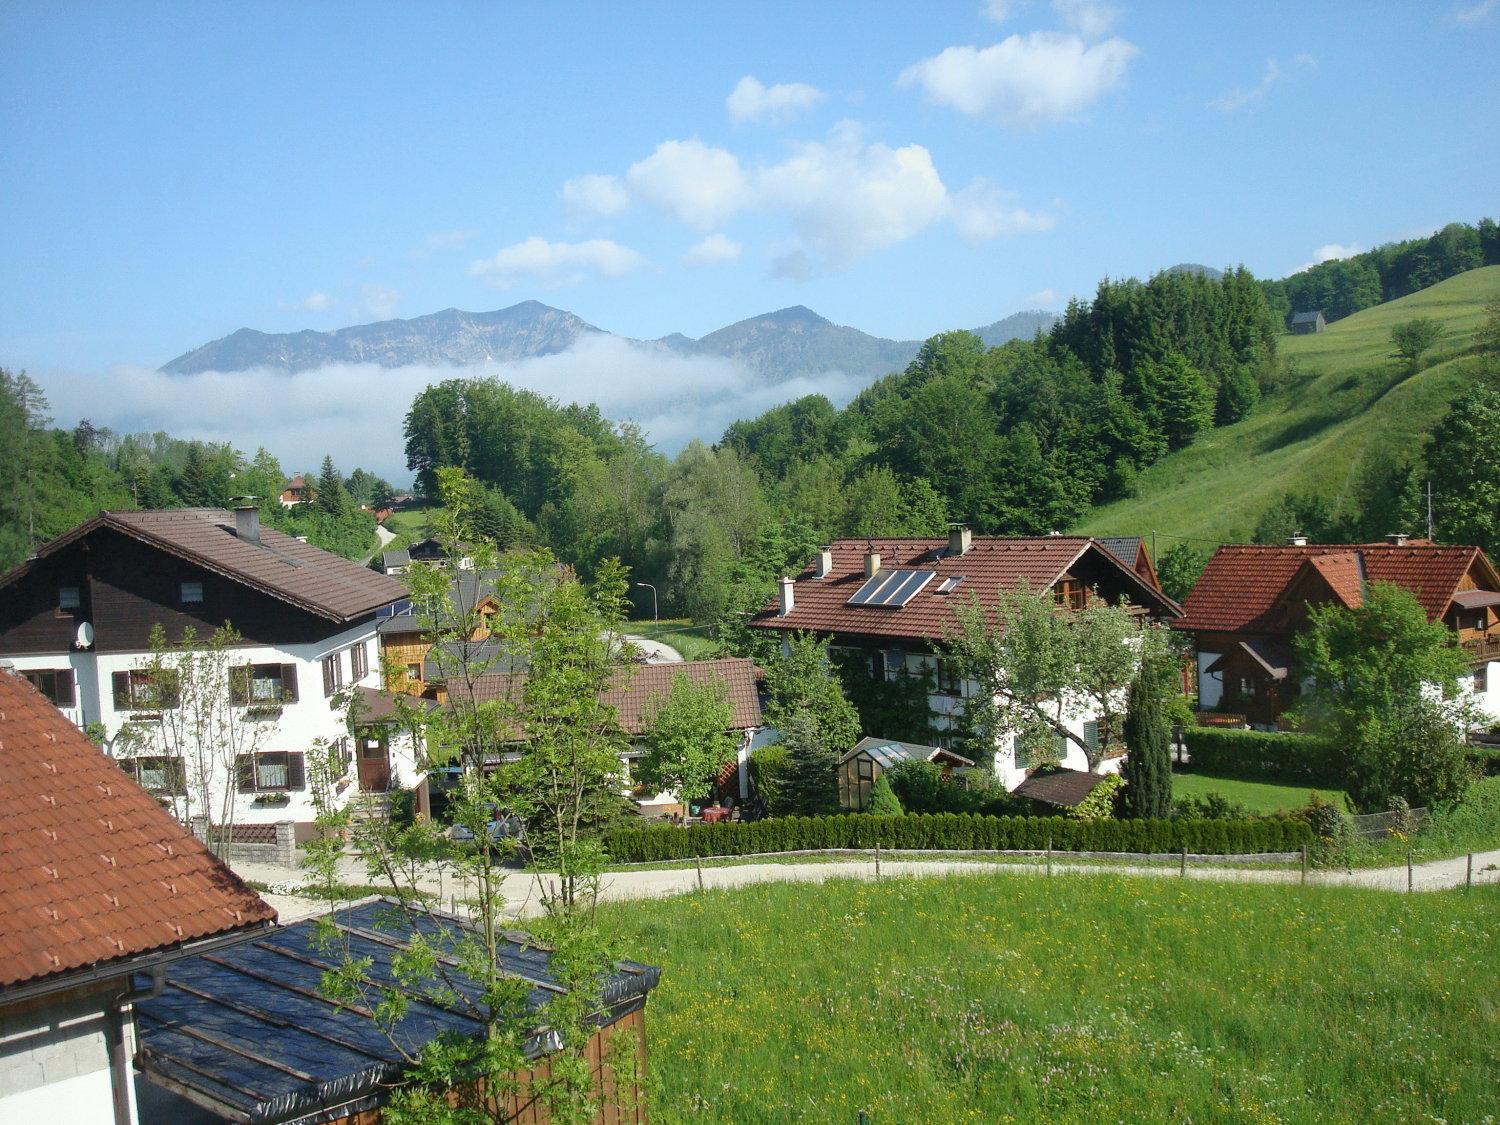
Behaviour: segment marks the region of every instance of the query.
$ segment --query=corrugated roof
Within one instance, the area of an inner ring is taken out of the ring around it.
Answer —
[[[409,595],[397,581],[262,524],[259,543],[243,540],[236,534],[234,513],[221,509],[182,508],[150,511],[105,511],[39,548],[35,557],[44,557],[103,528],[111,529],[315,614],[340,622],[356,618]],[[19,577],[31,566],[30,560],[0,578],[0,588]]]
[[[1184,616],[1173,625],[1187,631],[1234,632],[1280,632],[1278,603],[1289,585],[1309,561],[1329,556],[1345,556],[1317,566],[1318,571],[1349,605],[1362,604],[1362,599],[1350,602],[1346,599],[1357,596],[1359,570],[1365,582],[1386,582],[1410,589],[1433,621],[1441,617],[1453,600],[1464,575],[1475,568],[1486,583],[1498,584],[1490,563],[1478,547],[1409,543],[1399,546],[1381,544],[1282,546],[1230,545],[1218,549],[1184,603]]]
[[[0,884],[0,986],[9,986],[104,963],[119,961],[275,921],[276,912],[177,822],[20,676],[0,671]]]
[[[752,661],[742,658],[725,658],[716,660],[623,666],[614,670],[611,687],[600,696],[602,701],[615,709],[621,729],[631,736],[646,732],[656,701],[669,697],[676,676],[681,673],[700,683],[718,680],[724,684],[732,711],[731,730],[759,729],[762,721],[757,685],[759,671]],[[488,673],[475,680],[474,695],[480,702],[519,698],[524,684],[524,673]],[[450,692],[461,690],[461,686],[450,685]]]
[[[956,607],[977,596],[984,607],[993,609],[1000,589],[1013,589],[1025,582],[1035,591],[1049,588],[1083,556],[1091,553],[1122,576],[1122,586],[1132,591],[1132,601],[1169,617],[1178,614],[1178,607],[1096,540],[1084,537],[1051,536],[1031,538],[974,538],[970,549],[962,555],[948,555],[948,539],[845,539],[830,544],[833,566],[829,576],[819,578],[811,565],[795,579],[793,611],[783,617],[775,601],[750,620],[751,627],[841,633],[880,637],[941,639],[958,630]],[[936,571],[936,577],[900,608],[848,606],[848,599],[865,583],[864,556],[868,548],[881,554],[881,569],[911,568]],[[950,593],[939,593],[946,578],[962,577],[964,581]]]
[[[441,1034],[483,1035],[474,1005],[483,1006],[479,984],[448,963],[438,975],[423,981],[400,980],[409,1005],[386,1034],[367,1011],[322,998],[322,973],[339,965],[317,934],[320,921],[334,924],[355,958],[369,958],[364,974],[377,982],[397,979],[392,961],[408,950],[417,933],[441,956],[449,956],[472,923],[440,911],[417,913],[386,899],[343,908],[323,919],[307,919],[212,957],[189,957],[169,967],[162,995],[135,1005],[140,1041],[138,1066],[148,1079],[187,1093],[229,1120],[278,1122],[298,1119],[372,1095],[381,1101],[421,1049]],[[551,953],[515,931],[499,934],[499,959],[504,969],[532,985],[526,1001],[533,1012],[562,990],[551,970]],[[621,960],[603,983],[598,1024],[603,1025],[639,1008],[660,979],[659,968]],[[525,1043],[528,1058],[548,1053],[552,1038],[541,1032]]]

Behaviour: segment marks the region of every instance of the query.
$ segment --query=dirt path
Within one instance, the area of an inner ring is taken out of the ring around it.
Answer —
[[[838,862],[754,863],[707,867],[700,873],[704,889],[734,888],[764,882],[821,882],[834,878],[876,878],[874,860],[852,859]],[[699,873],[692,868],[615,871],[604,876],[604,900],[663,897],[690,891],[699,886]],[[1009,864],[966,860],[906,860],[886,858],[880,864],[881,875],[924,877],[967,874],[1047,876],[1044,863]],[[1306,882],[1311,886],[1351,886],[1398,892],[1407,890],[1407,869],[1403,867],[1345,871],[1311,871]],[[1300,870],[1188,866],[1186,878],[1211,881],[1300,884]],[[1052,873],[1074,875],[1133,875],[1161,878],[1180,878],[1179,868],[1169,864],[1106,864],[1053,860]],[[1463,886],[1467,877],[1466,856],[1415,865],[1412,874],[1413,890],[1428,891]],[[507,881],[504,891],[510,912],[521,918],[536,911],[537,886],[533,878],[517,873]],[[265,899],[278,909],[283,924],[324,911],[321,902],[296,896],[267,894]],[[243,877],[264,883],[299,882],[301,873],[263,864],[236,864],[236,869]],[[1500,849],[1473,855],[1473,882],[1500,883]],[[463,886],[450,879],[429,878],[421,887],[448,900],[466,897]],[[362,870],[350,863],[344,877],[351,883],[363,882]]]

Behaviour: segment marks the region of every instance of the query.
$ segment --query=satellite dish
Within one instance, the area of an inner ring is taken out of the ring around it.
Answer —
[[[76,646],[81,649],[88,649],[93,646],[94,638],[94,628],[90,622],[85,621],[78,624],[75,636]]]

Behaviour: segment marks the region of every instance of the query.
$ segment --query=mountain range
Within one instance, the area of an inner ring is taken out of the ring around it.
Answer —
[[[592,334],[611,335],[571,313],[531,300],[488,313],[450,309],[409,319],[395,319],[332,330],[273,334],[245,328],[176,357],[160,369],[167,373],[231,372],[263,367],[292,373],[338,363],[372,363],[385,367],[498,363],[563,352],[579,340]],[[798,376],[836,370],[870,380],[905,367],[915,356],[922,342],[889,340],[836,324],[801,305],[742,320],[695,339],[676,333],[651,341],[629,340],[635,344],[690,355],[721,356],[740,360],[767,384],[777,384]],[[1019,312],[973,331],[991,346],[1049,329],[1057,317],[1044,311]]]

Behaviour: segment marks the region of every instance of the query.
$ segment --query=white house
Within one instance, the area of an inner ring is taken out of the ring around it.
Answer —
[[[1155,576],[1134,540],[1101,540],[1057,535],[1033,538],[976,538],[959,526],[945,539],[880,538],[835,541],[796,577],[781,578],[779,598],[750,620],[750,627],[787,633],[810,632],[829,639],[831,652],[856,659],[878,680],[926,677],[934,744],[952,750],[963,709],[978,687],[957,677],[940,655],[940,643],[959,629],[956,607],[973,599],[993,610],[1001,590],[1013,590],[1023,583],[1033,590],[1049,590],[1060,608],[1079,609],[1094,599],[1125,603],[1142,617],[1169,621],[1181,611],[1156,585]],[[1086,709],[1064,709],[1059,721],[1075,738],[1058,737],[1057,756],[1063,768],[1088,772],[1088,757],[1075,739],[1097,747],[1100,715]],[[993,772],[1009,791],[1019,787],[1038,766],[1010,735],[994,749]],[[1119,770],[1121,756],[1110,756],[1097,767],[1101,772]],[[887,732],[867,731],[870,736],[884,737]]]
[[[222,763],[211,780],[216,796],[233,786],[236,826],[294,823],[304,837],[315,815],[308,783],[308,756],[321,741],[344,752],[338,790],[343,800],[362,790],[383,790],[396,764],[386,759],[384,746],[352,745],[337,697],[350,688],[380,688],[376,611],[407,595],[398,582],[260,524],[257,508],[247,507],[231,512],[216,509],[104,512],[51,542],[0,580],[0,658],[32,682],[79,728],[93,728],[110,748],[124,748],[126,727],[142,733],[126,764],[135,777],[165,798],[193,786],[191,761],[176,760],[165,732],[186,711],[156,689],[147,670],[152,629],[159,626],[174,643],[190,628],[203,640],[226,623],[241,635],[226,660],[233,670],[228,693],[241,737],[224,744],[254,751]]]
[[[9,815],[0,820],[0,1122],[131,1125],[138,1120],[131,1061],[136,1047],[134,1004],[160,992],[163,966],[180,956],[221,951],[228,945],[265,935],[277,914],[110,761],[17,673],[0,672],[0,793]]]

